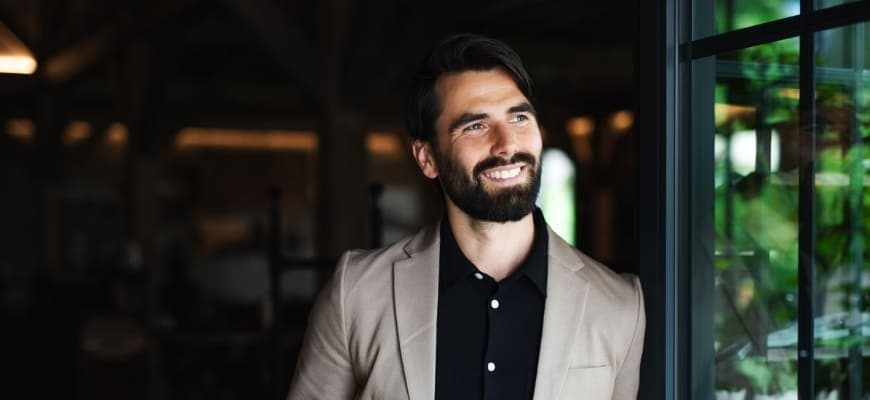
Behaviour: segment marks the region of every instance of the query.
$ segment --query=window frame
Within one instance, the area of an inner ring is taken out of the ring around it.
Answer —
[[[678,399],[709,396],[714,377],[696,373],[704,357],[692,353],[690,337],[700,329],[703,321],[693,321],[689,304],[693,301],[692,291],[708,278],[689,268],[702,260],[693,260],[691,221],[713,212],[692,207],[692,171],[689,157],[706,142],[692,137],[692,82],[707,71],[693,71],[693,62],[718,54],[794,37],[800,39],[799,86],[801,93],[813,93],[815,89],[815,36],[816,32],[870,21],[870,0],[847,3],[816,10],[815,0],[800,0],[800,14],[750,27],[695,39],[693,27],[695,18],[712,19],[712,10],[693,10],[693,0],[655,0],[639,2],[638,105],[639,148],[638,155],[638,204],[642,205],[637,212],[637,260],[644,291],[648,321],[639,399]],[[798,398],[814,399],[813,263],[815,247],[814,180],[815,131],[804,145],[799,173],[799,251],[801,255],[798,267]],[[815,126],[815,105],[810,96],[801,96],[798,109],[801,127]]]

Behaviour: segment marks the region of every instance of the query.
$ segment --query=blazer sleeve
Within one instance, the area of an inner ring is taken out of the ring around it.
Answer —
[[[625,358],[620,368],[615,380],[613,394],[613,399],[623,400],[636,399],[638,391],[640,366],[643,349],[646,322],[643,295],[639,279],[635,276],[633,280],[635,291],[635,307],[633,332],[628,347]]]
[[[356,390],[356,385],[349,353],[348,337],[345,314],[345,272],[350,253],[348,252],[342,256],[332,277],[322,290],[311,311],[307,328],[289,389],[288,400],[333,399],[339,400],[352,398]]]

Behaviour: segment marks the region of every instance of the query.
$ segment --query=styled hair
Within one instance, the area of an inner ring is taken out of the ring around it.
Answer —
[[[423,61],[412,80],[410,88],[406,123],[410,138],[435,143],[435,122],[442,111],[442,108],[435,90],[436,81],[444,74],[472,71],[485,71],[501,68],[510,75],[520,91],[531,103],[532,99],[532,82],[518,54],[511,48],[501,41],[473,34],[461,34],[448,37],[435,47]]]

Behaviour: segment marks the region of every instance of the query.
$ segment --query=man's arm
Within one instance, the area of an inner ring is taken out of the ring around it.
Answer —
[[[613,399],[622,400],[636,399],[638,390],[640,365],[643,349],[646,322],[643,295],[638,277],[633,277],[633,282],[635,290],[636,304],[635,322],[633,328],[633,335],[630,340],[629,347],[614,384]]]
[[[310,314],[308,326],[289,390],[288,400],[334,399],[336,400],[351,399],[356,390],[354,377],[349,355],[344,302],[344,279],[346,264],[349,257],[349,252],[342,256],[332,278],[321,291]]]

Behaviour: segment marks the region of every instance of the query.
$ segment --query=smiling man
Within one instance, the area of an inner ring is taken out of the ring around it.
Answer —
[[[566,243],[549,229],[535,201],[540,186],[542,137],[532,99],[532,83],[518,55],[503,42],[474,35],[458,35],[448,38],[432,51],[415,75],[409,103],[408,125],[413,155],[423,174],[439,183],[445,199],[446,214],[440,222],[384,249],[346,252],[314,307],[290,389],[289,399],[476,399],[635,399],[645,326],[642,293],[636,276],[619,276]]]

